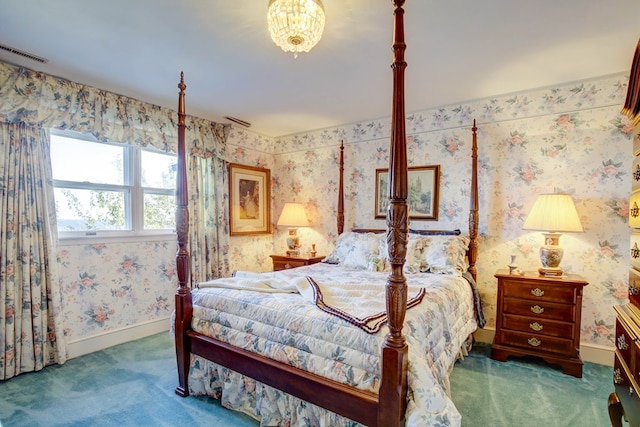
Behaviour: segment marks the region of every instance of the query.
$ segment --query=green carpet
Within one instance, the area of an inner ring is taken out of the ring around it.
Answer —
[[[177,381],[173,343],[166,332],[71,360],[60,366],[51,366],[37,373],[25,374],[0,383],[0,420],[3,427],[44,426],[258,426],[257,422],[249,417],[222,408],[217,400],[200,397],[179,398],[174,392]],[[495,362],[488,357],[490,349],[488,344],[477,344],[469,356],[456,364],[451,379],[453,400],[463,416],[463,426],[529,426],[544,427],[557,426],[604,427],[609,425],[606,404],[608,395],[613,389],[611,367],[586,363],[582,380],[564,375],[558,369],[534,360],[510,359],[508,363]]]
[[[537,358],[509,358],[507,362],[494,361],[490,357],[490,344],[477,343],[469,357],[457,362],[451,377],[452,399],[464,418],[461,426],[548,427],[603,427],[610,426],[607,407],[608,396],[613,390],[613,367],[590,363],[584,363],[582,379],[562,374],[560,367],[549,365]]]

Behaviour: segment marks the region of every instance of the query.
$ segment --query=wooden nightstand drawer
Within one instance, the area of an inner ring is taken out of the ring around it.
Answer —
[[[273,262],[273,270],[276,271],[282,270],[315,264],[323,260],[325,256],[304,257],[300,256],[300,257],[284,255],[271,255]]]
[[[288,269],[302,266],[307,265],[304,261],[299,260],[295,260],[289,259],[290,260],[280,261],[274,261],[274,270],[277,270]]]
[[[535,319],[528,317],[505,314],[502,317],[502,328],[512,330],[531,333],[535,333],[543,335],[559,337],[567,337],[571,336],[573,332],[574,324],[567,322],[562,322],[546,319]]]
[[[533,350],[537,352],[542,351],[567,355],[576,355],[576,351],[573,347],[573,341],[570,339],[553,337],[536,334],[531,334],[520,332],[504,330],[502,333],[502,341],[504,345],[521,347],[529,350]]]
[[[504,298],[503,307],[503,313],[508,314],[513,314],[532,317],[533,318],[553,319],[562,321],[573,322],[575,315],[575,306],[571,305],[547,302],[526,300],[513,298]]]
[[[504,289],[504,296],[518,298],[561,303],[573,304],[575,297],[575,290],[573,287],[561,286],[553,286],[534,282],[524,281],[520,282],[506,279],[503,283]]]

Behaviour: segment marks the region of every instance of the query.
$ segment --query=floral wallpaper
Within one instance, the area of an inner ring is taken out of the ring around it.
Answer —
[[[108,243],[60,246],[58,253],[58,262],[63,283],[64,315],[65,334],[70,342],[102,333],[154,320],[168,318],[173,310],[173,297],[176,288],[175,257],[177,246],[175,241],[158,241],[159,242],[123,243]]]
[[[496,281],[493,275],[497,269],[506,268],[513,254],[522,269],[536,270],[540,264],[538,253],[543,235],[522,229],[523,223],[538,194],[557,191],[572,194],[585,232],[564,234],[559,241],[566,251],[562,265],[567,272],[580,274],[589,282],[583,299],[582,342],[613,348],[615,316],[612,306],[626,302],[629,232],[627,223],[633,129],[628,119],[619,114],[626,92],[628,75],[620,74],[581,82],[502,96],[408,114],[407,123],[408,164],[415,166],[439,164],[441,169],[439,221],[412,221],[411,228],[459,228],[465,231],[468,227],[471,126],[475,117],[478,128],[480,204],[479,285],[490,328],[495,326]],[[336,238],[335,214],[337,196],[339,143],[345,143],[345,227],[385,228],[384,220],[374,220],[375,168],[388,167],[390,119],[369,121],[333,128],[317,130],[275,139],[272,176],[275,214],[287,200],[305,203],[312,227],[299,230],[304,248],[315,242],[319,254],[329,253]],[[273,250],[283,252],[285,247],[283,230],[276,230]],[[264,267],[264,247],[258,247],[255,257]],[[246,260],[251,248],[245,246],[241,249]]]
[[[580,274],[590,283],[584,292],[581,341],[613,348],[615,316],[612,306],[626,302],[629,255],[628,198],[631,186],[632,128],[629,121],[620,114],[629,75],[621,74],[407,114],[408,158],[411,166],[441,165],[439,221],[412,221],[411,228],[459,228],[466,231],[469,206],[471,127],[475,118],[478,126],[480,210],[479,274],[478,280],[489,328],[495,324],[496,284],[495,271],[508,265],[513,254],[519,267],[534,271],[539,265],[538,249],[542,241],[541,233],[522,230],[522,224],[538,194],[556,190],[573,195],[585,232],[564,234],[559,241],[566,251],[562,264],[565,271]],[[265,271],[272,269],[271,254],[284,252],[286,231],[275,226],[284,202],[294,201],[304,203],[311,225],[298,231],[305,252],[314,244],[319,255],[328,254],[335,244],[339,146],[344,142],[345,172],[345,227],[385,228],[385,221],[374,219],[375,169],[388,167],[390,119],[384,118],[273,139],[233,126],[227,139],[229,161],[271,169],[272,185],[272,235],[230,236],[230,270]],[[175,242],[143,242],[136,244],[71,245],[61,247],[59,258],[63,274],[67,333],[73,339],[171,315],[175,285]]]

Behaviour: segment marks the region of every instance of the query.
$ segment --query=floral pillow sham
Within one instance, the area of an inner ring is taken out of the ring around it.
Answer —
[[[461,275],[468,267],[466,256],[470,240],[468,236],[460,235],[424,235],[410,234],[407,246],[406,260],[404,268],[404,273],[432,272],[430,273]],[[340,265],[346,267],[376,271],[389,271],[390,267],[387,258],[387,250],[386,235],[382,233],[362,233],[348,232],[342,234],[337,240],[335,249],[331,253],[323,262]]]
[[[336,264],[346,267],[361,269],[374,269],[376,263],[380,262],[379,257],[381,234],[371,233],[363,233],[347,232],[339,236],[334,249],[322,262]]]

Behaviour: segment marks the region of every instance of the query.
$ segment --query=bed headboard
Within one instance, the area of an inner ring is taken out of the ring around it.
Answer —
[[[462,231],[458,229],[450,230],[417,230],[409,229],[409,234],[428,235],[460,235]],[[383,233],[387,230],[380,229],[353,228],[352,231],[358,233]]]
[[[477,280],[477,269],[476,265],[477,257],[477,249],[479,205],[478,196],[477,161],[478,157],[477,152],[477,129],[476,122],[474,119],[472,129],[472,136],[471,159],[472,166],[471,171],[470,206],[468,228],[470,241],[467,253],[467,258],[469,265],[468,271],[472,276],[474,280]],[[344,232],[344,181],[343,177],[344,171],[344,144],[341,140],[339,160],[339,185],[337,221],[338,236]],[[424,235],[460,235],[462,231],[458,229],[452,230],[418,230],[408,229],[409,233]],[[369,232],[378,233],[386,233],[387,229],[377,229],[355,228],[351,231],[363,233]]]

